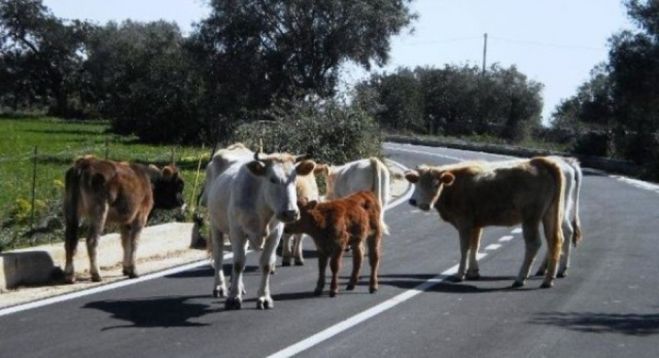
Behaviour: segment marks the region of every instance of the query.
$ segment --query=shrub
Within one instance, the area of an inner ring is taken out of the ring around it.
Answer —
[[[381,155],[380,149],[382,140],[379,128],[374,119],[359,107],[331,101],[320,103],[305,101],[292,104],[285,114],[279,113],[273,113],[274,120],[263,120],[241,125],[235,130],[232,138],[233,142],[242,142],[251,148],[259,148],[262,142],[264,152],[288,152],[297,154],[308,153],[318,162],[339,164],[365,157]]]

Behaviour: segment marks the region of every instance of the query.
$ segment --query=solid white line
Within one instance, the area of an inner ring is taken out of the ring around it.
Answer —
[[[275,358],[290,357],[308,349],[377,315],[394,307],[443,282],[447,277],[456,273],[459,265],[456,264],[439,275],[425,281],[412,289],[403,292],[389,299],[358,314],[325,329],[307,338],[268,356],[268,358]],[[480,257],[485,257],[487,254],[479,254]]]
[[[511,233],[516,234],[520,234],[522,233],[522,229],[520,228],[516,228],[512,230]]]
[[[510,235],[508,235],[501,237],[498,241],[502,242],[506,242],[511,240],[514,239],[514,236]]]
[[[178,273],[207,265],[209,265],[209,260],[205,259],[169,269],[144,275],[134,279],[126,279],[83,290],[60,295],[53,297],[0,309],[0,317],[14,313],[40,307],[81,297],[135,284],[146,281]],[[231,259],[234,255],[231,253],[224,254],[224,260]]]
[[[609,175],[609,177],[616,179],[622,182],[633,186],[637,188],[658,193],[659,193],[659,185],[654,184],[647,182],[622,176],[616,175]]]
[[[502,247],[502,245],[500,244],[493,243],[484,248],[484,250],[486,250],[491,251],[496,250]]]

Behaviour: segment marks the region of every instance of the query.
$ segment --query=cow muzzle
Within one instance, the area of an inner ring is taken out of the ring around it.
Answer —
[[[285,223],[290,223],[299,220],[300,216],[300,212],[297,210],[287,210],[282,212],[278,215],[278,219]]]
[[[417,200],[412,198],[412,199],[409,200],[409,204],[412,206],[417,207],[422,210],[425,211],[429,211],[430,209],[430,205],[426,203],[418,203]]]

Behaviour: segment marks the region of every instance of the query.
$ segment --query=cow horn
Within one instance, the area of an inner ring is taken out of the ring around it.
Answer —
[[[262,148],[259,149],[259,150],[254,153],[254,160],[257,161],[261,161],[263,160],[259,158],[259,156],[262,152]]]

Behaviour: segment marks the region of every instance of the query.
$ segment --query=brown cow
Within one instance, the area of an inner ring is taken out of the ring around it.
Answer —
[[[183,205],[182,192],[184,184],[175,166],[167,166],[159,171],[158,167],[96,159],[92,156],[86,156],[77,160],[66,173],[65,184],[64,213],[66,223],[65,240],[66,259],[65,280],[69,283],[75,282],[73,259],[77,248],[79,223],[82,217],[88,220],[90,231],[86,241],[90,264],[91,280],[97,282],[102,280],[96,260],[98,239],[104,228],[106,222],[115,223],[120,226],[122,245],[124,250],[123,273],[131,278],[137,277],[135,265],[135,256],[139,235],[146,223],[152,208],[172,209]]]
[[[468,253],[469,253],[469,269],[465,276],[470,279],[479,279],[478,263],[476,258],[483,227],[495,225],[511,226],[521,223],[526,246],[525,258],[513,287],[523,286],[529,274],[530,267],[541,245],[538,224],[543,223],[544,231],[548,246],[548,269],[541,287],[547,288],[553,285],[563,241],[562,223],[564,206],[564,176],[558,164],[549,158],[540,157],[527,160],[496,162],[468,162],[436,167],[421,166],[415,171],[406,172],[406,179],[416,185],[410,204],[426,211],[435,207],[442,219],[449,222],[458,230],[460,238],[461,258],[457,275],[452,278],[457,281],[464,280]]]
[[[380,214],[381,208],[378,200],[372,192],[362,191],[343,198],[320,203],[314,201],[298,203],[301,215],[299,221],[286,225],[285,232],[290,233],[305,233],[312,237],[317,247],[319,258],[319,273],[314,295],[320,295],[325,285],[325,272],[329,257],[332,276],[330,287],[330,297],[334,297],[338,291],[338,285],[337,280],[343,254],[347,245],[351,245],[353,252],[353,268],[350,280],[346,289],[353,290],[358,281],[363,255],[363,248],[362,243],[366,241],[369,248],[369,258],[371,269],[369,288],[370,293],[376,292],[378,288],[377,274],[379,265],[381,237],[384,229]]]

